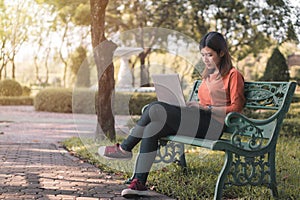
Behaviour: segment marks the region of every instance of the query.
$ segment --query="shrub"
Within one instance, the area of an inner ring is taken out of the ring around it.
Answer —
[[[22,88],[22,87],[17,81],[9,79],[4,80],[0,81],[0,96],[21,96],[23,91]]]
[[[300,94],[295,93],[293,97],[292,102],[295,103],[300,102]]]
[[[156,93],[134,93],[131,98],[129,106],[130,112],[130,114],[135,115],[141,115],[141,110],[145,105],[150,103],[154,101],[157,101]]]
[[[9,96],[11,97],[0,97],[0,105],[33,105],[33,98],[28,96],[21,96],[13,97]]]
[[[34,100],[34,104],[35,110],[40,111],[56,112],[67,113],[71,113],[72,111],[72,90],[70,89],[56,88],[48,88],[39,92],[36,96]]]
[[[267,65],[263,76],[261,79],[261,80],[268,81],[289,81],[290,78],[288,66],[285,58],[278,48],[276,47],[273,51],[273,52],[267,63]]]
[[[72,111],[75,113],[94,114],[96,113],[95,108],[96,97],[96,93],[95,91],[83,88],[80,88],[73,91],[72,107]]]
[[[95,91],[83,88],[80,88],[72,92],[72,89],[50,88],[41,91],[35,96],[34,106],[36,110],[54,112],[59,112],[92,114],[96,113],[97,95]],[[157,100],[155,93],[140,93],[120,92],[115,93],[114,106],[114,114],[119,115],[129,115],[127,114],[136,115],[140,115],[142,109],[144,105],[148,104],[153,101]]]
[[[30,96],[31,92],[31,89],[27,86],[22,86],[22,96]]]
[[[121,92],[117,92],[115,96],[115,102],[114,106],[115,114],[124,115],[129,115],[127,114],[136,115],[141,115],[141,110],[145,105],[157,100],[156,95],[155,93],[139,93]]]

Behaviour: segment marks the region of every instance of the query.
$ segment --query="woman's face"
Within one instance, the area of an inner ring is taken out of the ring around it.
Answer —
[[[218,68],[220,65],[221,59],[220,55],[216,54],[218,53],[212,49],[208,47],[205,47],[201,49],[201,51],[202,59],[208,69],[218,69]]]

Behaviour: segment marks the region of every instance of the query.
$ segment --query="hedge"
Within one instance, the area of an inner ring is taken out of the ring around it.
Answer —
[[[95,91],[87,89],[77,89],[73,92],[71,89],[55,88],[48,88],[39,92],[35,97],[34,106],[37,111],[59,112],[70,113],[76,113],[95,114],[95,108],[97,101],[97,94]],[[114,99],[114,114],[119,115],[129,115],[127,114],[136,115],[140,115],[140,112],[143,106],[157,99],[155,93],[147,93],[125,92],[116,92]]]
[[[17,97],[0,97],[0,105],[14,105],[18,106],[23,105],[33,105],[33,103],[34,99],[32,97],[26,96],[19,96]]]
[[[71,89],[53,88],[46,88],[48,89],[41,90],[36,96],[34,100],[34,104],[35,110],[40,111],[56,112],[65,113],[71,113],[72,111],[72,91]]]
[[[22,86],[17,81],[10,79],[0,80],[0,96],[21,96],[23,92]]]

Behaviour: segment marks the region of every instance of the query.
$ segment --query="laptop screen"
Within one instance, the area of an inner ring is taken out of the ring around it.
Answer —
[[[179,76],[178,74],[154,74],[156,75],[152,75],[152,78],[157,96],[158,100],[172,105],[182,106],[186,106],[186,104],[181,86]]]

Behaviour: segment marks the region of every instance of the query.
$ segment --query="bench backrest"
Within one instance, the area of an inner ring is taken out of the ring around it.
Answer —
[[[272,110],[277,110],[281,109],[287,104],[285,112],[287,112],[290,104],[292,100],[292,97],[296,87],[296,82],[245,82],[244,88],[245,92],[246,101],[245,108],[255,109]],[[192,101],[198,101],[198,88],[201,83],[201,80],[197,80],[194,84],[189,100]]]
[[[271,116],[277,116],[273,120],[273,122],[269,123],[268,127],[262,127],[260,128],[265,129],[263,137],[270,139],[274,137],[274,134],[278,134],[280,127],[285,115],[288,111],[296,86],[296,82],[245,82],[244,88],[245,92],[246,102],[245,107],[252,110],[273,110],[276,112]],[[201,83],[201,80],[197,80],[194,84],[192,92],[190,96],[190,101],[198,101],[198,88]],[[227,127],[226,132],[233,132],[234,130]]]

